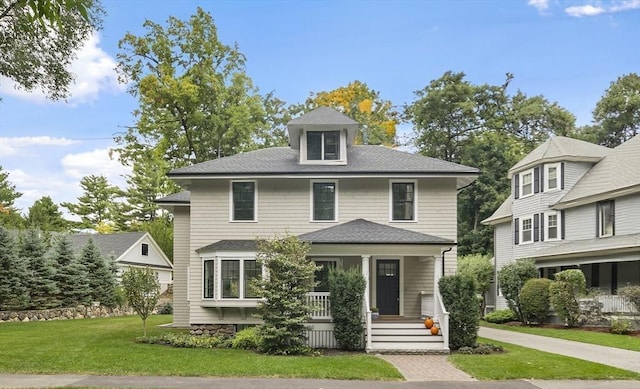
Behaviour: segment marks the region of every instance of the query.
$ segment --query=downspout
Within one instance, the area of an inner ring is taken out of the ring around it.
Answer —
[[[441,271],[441,276],[444,276],[445,274],[445,255],[446,253],[451,251],[452,249],[452,247],[451,247],[446,250],[442,251],[442,256],[441,267],[442,273]]]

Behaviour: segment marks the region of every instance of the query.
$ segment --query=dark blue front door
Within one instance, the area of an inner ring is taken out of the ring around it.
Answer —
[[[377,276],[376,285],[377,291],[376,298],[379,311],[381,315],[399,315],[399,288],[400,284],[399,271],[399,260],[377,260]]]

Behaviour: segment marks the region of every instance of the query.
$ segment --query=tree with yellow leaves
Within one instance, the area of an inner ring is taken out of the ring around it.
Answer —
[[[302,104],[290,106],[290,110],[293,115],[306,113],[320,106],[326,106],[334,108],[362,124],[355,142],[362,144],[378,144],[395,145],[396,126],[398,122],[398,114],[390,101],[381,99],[378,92],[369,88],[366,83],[357,80],[343,87],[326,92],[311,93],[310,97]]]

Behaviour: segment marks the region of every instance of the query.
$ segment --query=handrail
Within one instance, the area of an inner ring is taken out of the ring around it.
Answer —
[[[371,313],[369,301],[369,297],[367,293],[365,293],[363,302],[364,306],[365,317],[366,333],[366,350],[370,350],[372,347],[372,340],[371,331],[372,327],[371,318]]]
[[[444,348],[449,350],[449,313],[446,309],[444,305],[442,297],[439,290],[437,292],[435,298],[438,301],[435,305],[434,310],[438,319],[444,342]]]

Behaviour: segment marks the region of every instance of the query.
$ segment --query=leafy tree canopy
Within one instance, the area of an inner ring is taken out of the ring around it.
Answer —
[[[595,136],[595,141],[599,144],[610,147],[614,147],[621,144],[637,135],[640,131],[640,76],[634,72],[620,77],[610,85],[593,111],[593,116],[597,127],[591,129]]]
[[[43,231],[64,231],[68,229],[70,225],[68,221],[64,219],[57,204],[55,204],[49,196],[44,196],[40,199],[35,201],[33,205],[29,209],[27,217],[27,224],[31,227],[37,228]]]

